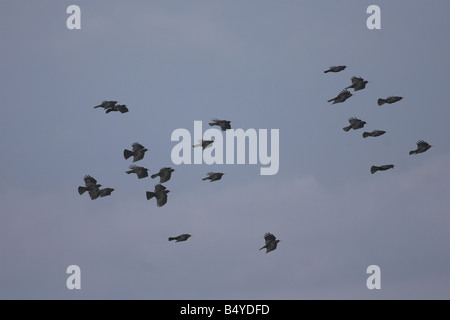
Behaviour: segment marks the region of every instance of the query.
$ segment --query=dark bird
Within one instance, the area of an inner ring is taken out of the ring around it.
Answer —
[[[370,172],[371,170],[371,174],[372,174],[378,171],[384,171],[395,167],[395,165],[390,164],[388,165],[376,166],[372,166]]]
[[[345,69],[347,67],[344,65],[340,65],[342,66],[333,66],[329,67],[329,69],[324,71],[324,73],[332,72],[337,73],[335,72],[339,72]]]
[[[380,136],[386,133],[386,131],[378,130],[374,130],[371,132],[364,132],[363,134],[363,138],[370,137],[368,136],[372,137],[375,137]]]
[[[105,189],[100,189],[99,192],[98,191],[100,197],[110,196],[111,194],[115,189],[113,188],[103,188]]]
[[[417,149],[413,150],[412,149],[409,153],[410,155],[422,153],[426,151],[432,147],[433,146],[423,140],[419,140],[417,143]]]
[[[85,187],[81,186],[78,187],[78,191],[80,195],[84,194],[87,190],[89,194],[92,200],[97,199],[99,196],[99,188],[103,185],[97,184],[97,180],[92,177],[89,175],[85,175],[84,177]]]
[[[114,111],[117,111],[121,113],[127,113],[129,111],[126,105],[115,105],[112,107],[107,109],[106,112],[107,113]]]
[[[282,240],[276,240],[276,238],[273,234],[269,233],[265,233],[264,237],[265,241],[265,246],[264,246],[258,250],[261,250],[265,248],[266,248],[266,253],[268,253],[276,249],[277,248],[277,244]]]
[[[150,150],[146,148],[142,145],[136,142],[135,141],[132,145],[132,150],[124,149],[124,150],[123,154],[125,159],[127,159],[133,156],[133,162],[135,162],[143,159],[146,152]]]
[[[207,175],[209,176],[202,179],[203,181],[208,180],[210,180],[210,182],[216,181],[221,179],[224,174],[225,173],[215,172],[217,173],[212,172],[208,172]]]
[[[355,92],[356,91],[364,89],[367,83],[369,83],[369,81],[362,79],[364,78],[358,77],[353,76],[351,79],[352,83],[353,84],[349,86],[344,89],[348,89],[353,88]]]
[[[167,193],[171,192],[170,190],[166,190],[168,189],[164,186],[160,184],[157,184],[154,189],[154,192],[147,191],[146,194],[147,201],[155,197],[157,201],[157,206],[160,207],[161,207],[167,203]]]
[[[378,105],[380,106],[386,103],[390,104],[394,103],[403,99],[405,97],[395,96],[389,96],[388,98],[384,99],[378,99]]]
[[[168,239],[169,241],[176,240],[175,242],[180,242],[185,241],[191,237],[191,235],[189,234],[182,234],[180,235],[179,235],[175,237],[169,237]]]
[[[341,103],[345,101],[352,96],[354,96],[348,90],[344,89],[339,94],[339,95],[332,99],[328,100],[328,102],[334,102],[331,104]]]
[[[199,144],[193,145],[193,148],[201,146],[203,150],[208,147],[212,146],[212,145],[214,141],[212,140],[200,140],[200,143]]]
[[[366,123],[366,122],[361,120],[354,117],[353,117],[349,119],[348,120],[350,124],[349,126],[343,128],[343,130],[347,132],[348,131],[351,129],[355,129],[354,130],[358,129],[363,128]]]
[[[176,170],[169,167],[163,167],[165,168],[161,168],[159,172],[152,175],[151,176],[152,180],[153,179],[159,176],[160,178],[160,183],[163,183],[169,181],[171,177],[172,172],[173,172]]]
[[[128,167],[132,170],[126,171],[127,174],[136,173],[139,180],[143,178],[148,177],[148,169],[143,167],[141,167],[134,165],[132,165]]]
[[[107,100],[103,101],[100,105],[98,105],[93,108],[99,108],[101,107],[105,109],[106,110],[114,107],[118,102],[119,101],[108,101]]]
[[[231,129],[231,121],[225,120],[221,120],[214,118],[216,119],[212,119],[212,122],[208,124],[211,126],[212,126],[216,125],[220,127],[222,131],[226,131],[227,129]]]

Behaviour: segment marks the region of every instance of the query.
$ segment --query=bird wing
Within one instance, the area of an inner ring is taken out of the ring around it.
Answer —
[[[138,142],[134,142],[132,145],[133,152],[134,151],[141,149],[144,149],[145,147],[139,143]]]
[[[161,207],[167,203],[167,198],[168,200],[167,193],[165,192],[159,192],[156,194],[157,202],[157,206],[160,207]]]
[[[89,175],[85,175],[84,179],[86,187],[95,186],[97,184],[97,180],[93,178],[93,177]]]
[[[144,178],[148,176],[148,169],[143,167],[137,167],[137,171],[136,172],[139,179]]]
[[[351,125],[355,125],[359,123],[361,120],[355,117],[353,117],[348,120]]]
[[[360,77],[353,76],[351,79],[352,83],[352,84],[356,85],[354,84],[359,84],[359,83],[364,81],[364,79]]]
[[[430,146],[429,145],[428,143],[422,140],[419,140],[417,143],[418,148],[422,148]]]
[[[156,184],[158,185],[155,185],[154,191],[157,192],[162,191],[167,189],[166,187],[161,184]]]
[[[264,236],[265,241],[266,245],[274,241],[275,241],[276,237],[272,234],[270,233],[266,233]]]

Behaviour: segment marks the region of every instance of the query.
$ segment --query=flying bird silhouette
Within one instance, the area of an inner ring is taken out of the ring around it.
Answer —
[[[386,103],[389,104],[390,104],[394,103],[403,99],[405,97],[395,96],[389,96],[389,97],[385,99],[380,98],[377,102],[379,106],[380,106]]]
[[[211,126],[215,126],[216,125],[220,127],[222,131],[226,131],[227,129],[231,129],[231,121],[225,120],[221,120],[214,118],[216,119],[212,119],[212,122],[208,124]]]
[[[410,155],[422,153],[426,151],[432,147],[430,144],[422,140],[418,140],[420,141],[417,141],[417,149],[413,150],[412,149],[409,153]]]
[[[390,164],[388,165],[376,166],[372,166],[370,170],[372,174],[378,171],[384,171],[395,167],[395,165]]]
[[[154,192],[146,191],[146,197],[148,201],[154,197],[155,197],[157,201],[157,207],[161,207],[167,203],[167,193],[172,192],[169,190],[164,186],[160,184],[157,184],[154,188]]]
[[[367,83],[369,83],[369,81],[362,79],[364,78],[358,77],[353,76],[351,79],[352,83],[353,84],[349,86],[344,89],[348,89],[353,88],[355,92],[356,91],[364,89]]]
[[[225,173],[217,172],[208,172],[206,177],[202,179],[203,181],[210,180],[210,182],[216,181],[221,179],[224,174]]]
[[[175,242],[180,242],[188,240],[191,236],[190,234],[183,234],[179,235],[175,237],[169,237],[168,240],[171,241],[175,240]]]
[[[266,248],[266,253],[268,253],[276,249],[277,248],[277,244],[282,240],[277,240],[275,236],[273,234],[269,233],[265,233],[264,237],[265,241],[265,245],[258,250],[261,250],[265,248]]]
[[[81,195],[88,191],[89,197],[90,195],[91,200],[97,199],[99,196],[99,188],[103,185],[98,184],[96,179],[89,175],[85,175],[84,178],[85,186],[79,186],[78,189],[79,194]]]
[[[386,131],[378,130],[374,130],[371,132],[364,132],[363,134],[363,138],[370,137],[375,137],[380,136],[386,133]]]
[[[152,180],[153,179],[159,176],[160,177],[160,181],[158,182],[163,183],[169,181],[171,177],[172,172],[176,171],[170,167],[163,167],[165,168],[161,168],[159,172],[152,175],[151,176]]]
[[[351,129],[356,130],[362,128],[363,128],[366,123],[366,122],[359,119],[355,117],[353,117],[349,119],[348,120],[350,124],[349,126],[343,128],[343,130],[347,132]]]
[[[329,69],[324,71],[324,73],[332,72],[336,73],[337,72],[341,72],[339,71],[345,70],[346,66],[345,65],[342,65],[338,66],[333,66],[329,67]]]
[[[133,156],[133,162],[136,162],[143,159],[146,152],[150,150],[146,148],[142,145],[136,142],[135,141],[132,145],[132,150],[124,149],[124,150],[123,154],[125,159],[127,159]]]
[[[129,166],[130,170],[125,172],[128,174],[135,173],[137,173],[136,174],[139,180],[143,178],[148,177],[148,170],[147,168],[134,165],[131,165]]]
[[[119,101],[111,101],[105,100],[99,105],[93,107],[96,108],[100,108],[100,107],[105,109],[106,110],[114,107],[118,102]]]
[[[336,97],[329,100],[327,101],[330,102],[334,101],[333,102],[332,104],[341,103],[345,101],[352,96],[354,96],[348,90],[344,89]]]

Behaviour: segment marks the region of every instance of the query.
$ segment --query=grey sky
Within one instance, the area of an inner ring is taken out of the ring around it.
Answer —
[[[450,299],[450,142],[447,135],[450,93],[448,84],[450,43],[447,1],[251,1],[0,1],[0,9],[0,271],[0,299]],[[276,176],[259,176],[260,165],[173,165],[169,154],[176,143],[170,141],[171,132],[179,127],[192,131],[194,119],[206,122],[215,117],[232,120],[233,128],[280,129],[280,170]],[[145,199],[145,191],[153,189],[155,181],[124,174],[131,161],[123,159],[122,152],[135,140],[152,149],[140,163],[153,173],[166,165],[177,169],[166,185],[171,191],[167,205],[160,208]],[[111,196],[93,201],[76,193],[85,173],[91,175],[107,187],[117,188]],[[326,102],[350,84],[351,76],[361,76],[371,82],[345,103],[333,105]],[[129,114],[107,113],[92,108],[103,100],[117,100],[129,106]],[[72,264],[80,265],[82,290],[67,290],[65,269]],[[66,8],[73,3],[81,7],[81,30],[66,29]],[[366,268],[373,264],[381,266],[381,290],[366,289]],[[374,3],[381,7],[381,30],[368,30],[366,8]],[[258,249],[264,244],[263,234],[269,231],[282,240],[276,251],[266,254]],[[363,130],[344,132],[342,128],[353,115],[368,122]],[[408,155],[420,138],[435,146],[421,155]],[[221,181],[212,183],[200,181],[209,170],[227,172]],[[376,99],[391,95],[405,96],[404,101],[379,107]],[[370,165],[396,164],[395,169],[370,175]],[[189,232],[194,236],[184,243],[168,242],[167,237]],[[362,139],[364,129],[389,131],[381,137]],[[331,65],[345,64],[349,68],[337,74],[322,73]]]

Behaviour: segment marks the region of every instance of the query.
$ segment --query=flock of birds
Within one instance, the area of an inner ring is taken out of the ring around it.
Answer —
[[[146,191],[146,199],[149,200],[155,198],[158,207],[162,207],[167,203],[169,190],[162,184],[169,181],[175,169],[168,167],[163,167],[158,172],[151,175],[152,180],[159,177],[159,183],[155,185],[153,191]],[[110,187],[101,189],[102,185],[97,182],[97,180],[90,175],[85,175],[84,180],[85,186],[78,186],[78,194],[83,195],[86,191],[92,200],[111,195],[115,189]],[[133,142],[131,146],[131,150],[124,149],[123,153],[123,157],[127,160],[131,158],[133,163],[143,160],[146,154],[150,149],[137,142]],[[118,101],[106,100],[99,105],[93,107],[96,108],[103,108],[107,114],[114,111],[126,114],[129,110],[126,105],[118,105]],[[265,241],[265,245],[260,250],[266,248],[266,253],[270,252],[276,249],[279,240],[271,233],[265,233],[264,237]],[[125,173],[130,174],[135,173],[138,179],[142,179],[149,176],[148,170],[150,169],[132,164]],[[219,126],[223,132],[231,128],[231,121],[225,120],[214,119],[208,124],[211,126]],[[206,176],[202,180],[211,182],[221,180],[225,173],[221,172],[208,172]],[[198,144],[193,145],[193,148],[200,147],[204,150],[212,146],[215,140],[200,140]],[[169,241],[182,242],[187,240],[193,235],[185,233],[177,236],[168,238]]]
[[[335,97],[329,100],[327,100],[333,104],[342,103],[354,95],[346,89],[352,89],[356,91],[364,89],[369,82],[361,77],[352,76],[351,80],[352,84],[344,89]],[[347,132],[352,129],[355,130],[363,128],[367,122],[355,117],[348,118],[349,125],[342,129]],[[419,140],[417,143],[417,148],[408,152],[411,155],[423,153],[433,146],[423,140]],[[385,104],[392,104],[403,99],[401,96],[390,96],[386,98],[379,98],[377,102],[378,106],[381,106]],[[370,168],[371,175],[372,174],[378,171],[384,171],[396,167],[392,163],[378,166],[374,165]],[[387,132],[383,130],[374,130],[370,132],[363,132],[363,138],[381,136]],[[328,69],[323,72],[325,73],[332,72],[336,73],[346,69],[346,65],[341,65],[339,66],[332,66]]]
[[[155,185],[153,191],[146,191],[146,199],[149,200],[155,197],[158,208],[164,206],[167,202],[168,198],[167,194],[171,191],[166,188],[163,184],[169,181],[175,169],[168,167],[163,167],[158,172],[151,175],[152,180],[159,177],[159,183]],[[116,189],[112,188],[105,188],[101,189],[102,185],[98,184],[96,179],[89,175],[84,175],[85,186],[78,186],[78,192],[81,195],[87,192],[92,200],[110,195]],[[333,104],[342,103],[354,95],[347,89],[352,89],[355,91],[363,90],[369,82],[361,77],[352,76],[351,80],[352,84],[346,87],[335,97],[329,100]],[[124,149],[123,155],[126,160],[132,157],[134,163],[142,160],[149,149],[137,142],[132,142],[132,150]],[[104,101],[93,108],[103,108],[107,114],[114,111],[122,113],[126,113],[129,111],[126,105],[119,105],[117,101]],[[266,254],[276,249],[280,240],[270,233],[264,233],[265,245],[258,250],[266,249]],[[135,173],[138,179],[149,177],[149,169],[144,167],[132,164],[126,172],[128,174]],[[365,127],[366,121],[354,117],[348,119],[349,125],[343,128],[344,131],[357,130]],[[416,149],[409,152],[410,155],[423,153],[433,146],[423,140],[418,140]],[[231,121],[225,120],[214,119],[208,124],[211,126],[219,126],[223,132],[231,128]],[[391,104],[400,101],[404,97],[396,96],[390,96],[386,98],[379,98],[377,102],[379,106],[386,104]],[[211,182],[221,180],[225,173],[221,172],[208,172],[206,177],[202,178],[203,182],[208,180]],[[383,171],[396,167],[392,163],[378,166],[371,166],[370,171],[372,174],[378,171]],[[212,146],[215,140],[200,140],[198,144],[193,145],[193,148],[200,147],[204,150]],[[188,240],[192,235],[186,233],[173,237],[168,238],[169,241],[182,242]],[[383,130],[374,130],[370,132],[363,132],[363,138],[381,136],[387,132]],[[346,69],[345,65],[333,66],[323,72],[325,73],[331,72],[336,73]]]

